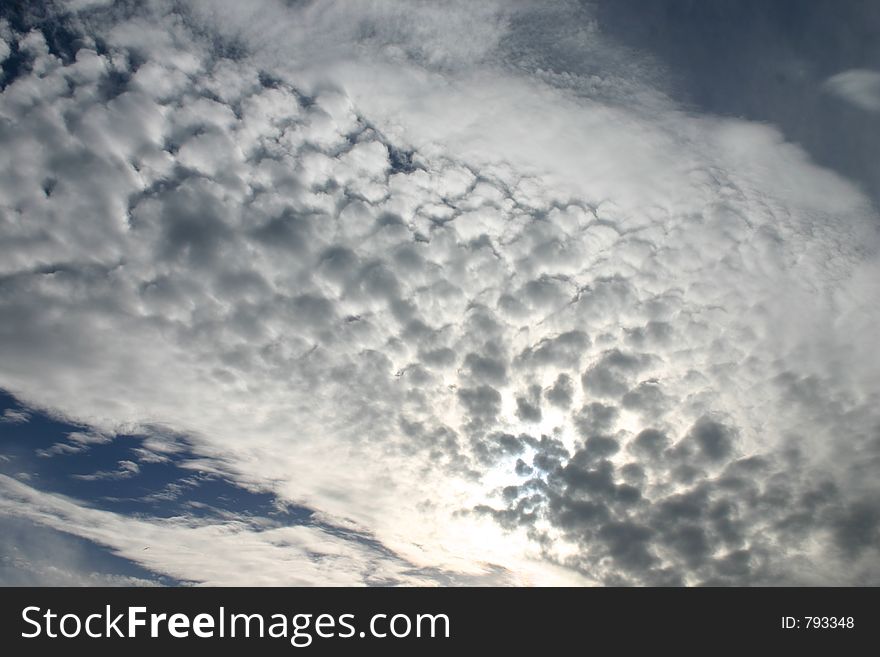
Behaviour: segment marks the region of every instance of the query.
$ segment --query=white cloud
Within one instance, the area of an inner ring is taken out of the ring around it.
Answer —
[[[81,11],[81,10],[107,6],[113,4],[113,0],[62,0],[64,5],[71,11]]]
[[[25,411],[13,409],[6,409],[0,419],[0,423],[8,423],[19,424],[28,422],[30,418],[30,414]]]
[[[154,586],[158,581],[143,572],[141,576],[118,574],[119,564],[109,562],[90,553],[83,541],[63,532],[55,531],[22,519],[5,515],[0,517],[0,578],[5,586]]]
[[[826,80],[824,84],[825,90],[858,108],[874,112],[880,111],[880,72],[862,69],[851,69],[834,75]]]
[[[869,478],[852,472],[875,431],[878,370],[873,341],[875,285],[876,216],[853,185],[814,164],[770,127],[685,114],[628,69],[593,26],[572,34],[565,76],[547,74],[553,55],[530,21],[535,3],[429,4],[327,2],[293,6],[265,3],[193,3],[187,21],[171,15],[163,1],[111,26],[94,19],[111,52],[84,50],[66,67],[29,36],[35,67],[6,88],[0,101],[0,268],[0,387],[106,432],[164,423],[190,438],[203,466],[321,513],[331,526],[354,526],[399,555],[380,559],[361,544],[313,527],[253,529],[184,518],[171,524],[121,517],[3,480],[13,511],[110,546],[128,558],[181,579],[219,584],[218,563],[237,562],[254,584],[304,566],[292,583],[362,583],[378,558],[384,578],[413,582],[406,569],[438,569],[478,578],[497,563],[516,581],[559,581],[558,562],[571,567],[571,581],[607,581],[603,568],[570,558],[571,544],[557,527],[543,546],[525,526],[507,527],[470,509],[500,503],[503,487],[518,483],[515,460],[544,452],[518,435],[554,437],[572,453],[583,443],[578,427],[598,421],[580,410],[596,400],[620,410],[605,430],[626,445],[649,426],[683,439],[703,416],[719,417],[738,430],[733,458],[780,452],[792,439],[855,499],[873,487]],[[556,406],[529,411],[563,373],[574,382]],[[574,4],[562,2],[549,14],[555,25],[573,24]],[[661,499],[684,490],[650,478],[644,489]],[[821,545],[803,558],[832,563],[830,540],[810,535]],[[600,78],[576,64],[597,52],[607,69]],[[241,45],[237,60],[217,55],[227,41]],[[626,465],[622,450],[611,460],[620,478]],[[149,454],[173,458],[159,443]],[[334,558],[309,562],[313,550]],[[814,550],[807,539],[791,553]],[[808,388],[823,392],[808,404]]]

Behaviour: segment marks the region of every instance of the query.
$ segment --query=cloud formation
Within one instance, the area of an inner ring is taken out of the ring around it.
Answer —
[[[829,78],[824,85],[826,90],[858,108],[868,111],[875,112],[880,111],[880,72],[860,69],[852,69],[837,74]]]
[[[847,584],[878,581],[879,366],[873,344],[878,292],[877,215],[855,186],[812,162],[770,126],[685,113],[653,86],[650,73],[602,34],[579,3],[467,3],[325,2],[155,2],[133,8],[72,2],[53,16],[71,35],[63,52],[40,31],[3,26],[6,66],[0,105],[0,383],[26,404],[71,418],[108,439],[161,424],[184,438],[198,468],[315,511],[321,524],[265,527],[240,517],[157,519],[131,516],[45,490],[25,478],[1,475],[2,510],[99,543],[155,572],[185,581],[227,584],[232,562],[248,583],[412,583],[443,582],[667,584]],[[174,441],[153,440],[108,468],[79,476],[103,479],[138,477],[143,464],[180,457]],[[89,446],[72,436],[47,458]],[[14,409],[6,421],[28,419]]]

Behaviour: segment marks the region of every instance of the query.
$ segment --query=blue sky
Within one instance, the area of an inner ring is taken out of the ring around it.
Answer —
[[[0,395],[0,414],[17,420],[2,422],[0,474],[22,479],[44,491],[82,500],[91,507],[126,515],[147,516],[157,519],[179,517],[222,518],[225,513],[246,523],[250,519],[273,524],[307,524],[312,516],[308,510],[279,503],[271,494],[250,491],[214,474],[186,467],[193,455],[182,436],[170,436],[175,451],[169,456],[150,451],[142,435],[120,435],[91,438],[102,442],[83,442],[81,436],[90,432],[88,427],[72,424],[18,404],[8,393]],[[65,558],[68,551],[83,555],[79,567],[101,582],[100,576],[121,575],[165,585],[181,583],[157,573],[151,573],[95,544],[66,534],[57,539],[57,531],[27,525],[27,521],[4,516],[4,581],[9,583],[34,584],[51,583],[51,576],[61,577],[57,571],[50,571],[49,581],[41,581],[39,568],[52,563],[52,551],[38,548],[41,544],[62,545]],[[161,428],[153,428],[153,442],[164,433]],[[41,532],[52,538],[34,538],[33,534]],[[12,558],[18,558],[17,566],[9,565]],[[144,550],[162,548],[146,544]]]
[[[880,182],[880,167],[877,156],[880,146],[875,114],[828,92],[822,83],[840,72],[853,69],[880,70],[880,38],[877,34],[880,9],[871,1],[852,2],[779,0],[768,2],[754,0],[693,2],[688,0],[663,0],[651,2],[609,0],[597,2],[599,22],[609,33],[631,47],[652,54],[666,69],[670,88],[675,97],[701,111],[742,117],[776,125],[788,139],[799,144],[818,162],[856,180],[876,201]]]

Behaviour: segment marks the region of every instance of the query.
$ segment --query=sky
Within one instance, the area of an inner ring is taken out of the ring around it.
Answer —
[[[324,0],[54,0],[2,3],[0,21],[0,584],[506,586],[879,585],[880,577],[880,357],[875,346],[880,302],[880,6],[871,2],[555,0]]]

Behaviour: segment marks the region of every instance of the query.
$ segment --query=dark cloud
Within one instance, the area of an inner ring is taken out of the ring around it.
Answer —
[[[470,353],[465,356],[464,363],[470,374],[477,380],[492,384],[502,384],[506,382],[507,374],[507,368],[505,363],[499,359],[475,353]]]
[[[522,476],[528,476],[532,474],[534,470],[529,466],[521,459],[517,459],[515,467],[515,471],[517,475]]]
[[[616,439],[595,435],[587,439],[584,446],[569,457],[561,452],[550,466],[546,479],[532,479],[529,487],[508,491],[504,520],[509,526],[527,526],[532,532],[542,519],[582,548],[578,557],[565,562],[609,584],[680,585],[684,584],[743,585],[765,582],[796,584],[813,581],[808,573],[793,571],[786,566],[787,557],[807,549],[810,541],[819,541],[828,560],[838,551],[854,558],[876,548],[880,522],[873,501],[846,502],[844,492],[827,479],[823,482],[805,461],[782,453],[736,458],[734,433],[725,425],[704,417],[697,421],[675,446],[661,431],[645,429],[629,442],[628,451],[639,460],[618,467],[611,459],[620,451]],[[670,489],[664,478],[684,465],[692,465],[695,476]],[[704,467],[724,463],[722,471],[711,475]],[[517,474],[527,475],[518,463]],[[833,545],[822,541],[833,536]],[[649,480],[647,472],[659,473]],[[607,566],[606,556],[615,566]]]
[[[641,382],[621,397],[621,403],[624,408],[640,412],[647,417],[657,419],[663,416],[667,410],[668,398],[663,392],[660,384],[655,380]]]
[[[535,451],[532,462],[533,467],[546,472],[552,472],[557,470],[561,465],[563,461],[568,459],[570,454],[561,441],[542,435],[539,441],[533,438],[526,441]]]
[[[841,550],[849,556],[859,556],[865,549],[874,548],[880,543],[880,507],[877,500],[872,498],[857,501],[846,506],[841,516],[833,522],[835,539]]]
[[[582,384],[585,390],[596,395],[607,397],[619,397],[625,395],[629,389],[631,380],[646,366],[648,359],[645,355],[627,353],[615,348],[607,351],[594,363],[588,367],[581,377]]]
[[[660,457],[670,442],[668,437],[661,431],[654,429],[643,429],[629,445],[629,448],[634,454],[652,459],[656,459]]]
[[[479,460],[485,464],[493,464],[501,458],[505,456],[517,456],[523,453],[525,448],[525,444],[522,438],[504,433],[494,433],[484,438],[474,441],[474,452]]]
[[[610,522],[602,526],[598,533],[598,537],[607,547],[612,558],[626,570],[648,570],[656,560],[650,550],[650,542],[653,536],[653,532],[650,528],[629,522]]]
[[[619,413],[618,409],[613,406],[603,404],[599,402],[592,402],[583,406],[573,417],[573,421],[579,432],[585,439],[595,434],[609,431],[614,425],[618,417]]]
[[[590,345],[590,338],[583,331],[569,331],[552,338],[546,338],[533,347],[529,347],[519,354],[518,361],[532,366],[551,365],[561,368],[577,369],[585,351]]]
[[[545,395],[547,399],[552,405],[565,409],[572,404],[574,392],[573,381],[569,375],[562,373],[557,376],[552,386],[545,391]]]
[[[707,417],[701,417],[693,426],[684,439],[677,444],[673,451],[673,455],[677,458],[688,460],[692,459],[716,463],[729,457],[733,450],[734,445],[735,433],[728,427]]]
[[[458,398],[471,418],[475,420],[484,420],[489,421],[493,420],[500,410],[501,402],[501,394],[494,388],[487,385],[482,385],[472,388],[463,388],[457,391]]]
[[[516,397],[516,405],[517,403],[516,416],[525,422],[540,422],[542,418],[541,405],[541,389],[540,385],[533,385],[529,387],[526,395],[520,395]]]

